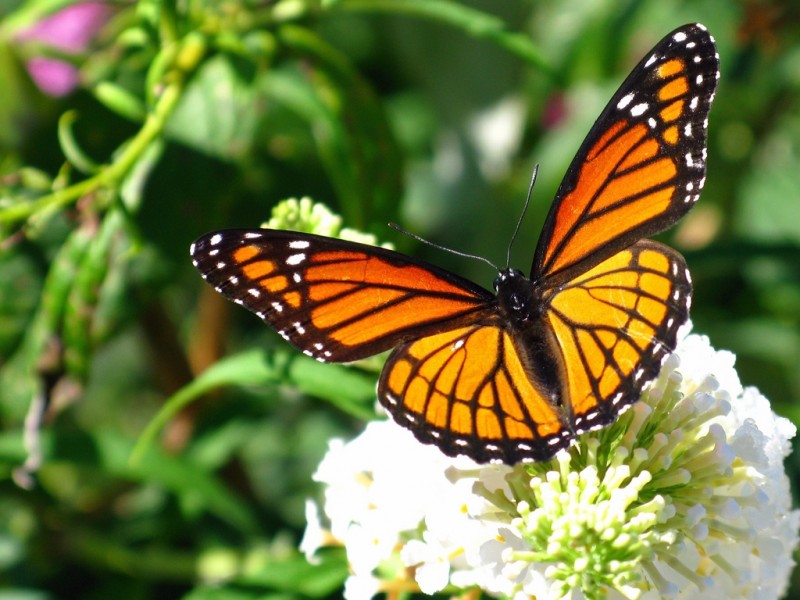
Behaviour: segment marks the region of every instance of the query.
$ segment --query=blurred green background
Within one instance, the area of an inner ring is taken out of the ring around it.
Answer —
[[[352,437],[373,413],[378,364],[354,368],[319,364],[294,351],[253,316],[222,300],[202,282],[187,256],[191,240],[211,229],[258,226],[285,197],[310,196],[343,216],[344,222],[490,287],[494,276],[484,265],[429,249],[385,227],[392,220],[429,240],[502,263],[535,163],[541,164],[531,207],[513,251],[512,264],[526,270],[551,198],[590,125],[631,68],[664,34],[687,22],[702,21],[717,38],[723,73],[711,116],[707,183],[698,207],[662,238],[685,254],[695,283],[694,329],[735,354],[742,383],[759,387],[778,413],[800,423],[800,5],[794,2],[700,0],[584,1],[295,0],[85,3],[72,17],[81,33],[68,41],[66,21],[46,20],[73,2],[0,0],[0,582],[0,598],[335,598],[347,569],[341,553],[327,552],[321,566],[309,566],[295,548],[304,527],[304,499],[317,494],[310,477],[333,436]],[[39,416],[41,459],[30,455],[23,440],[26,415],[32,432]],[[794,485],[798,478],[800,459],[792,454],[786,464]],[[155,417],[169,397],[173,410]],[[788,596],[800,598],[800,580]]]

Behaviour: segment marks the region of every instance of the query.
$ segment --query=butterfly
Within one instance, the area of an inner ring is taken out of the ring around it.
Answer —
[[[465,455],[479,462],[513,463],[546,460],[573,443],[578,434],[607,425],[641,396],[643,387],[656,376],[666,355],[674,349],[679,329],[687,320],[691,296],[690,274],[679,252],[645,237],[665,230],[685,214],[698,199],[705,180],[707,120],[719,76],[719,59],[713,38],[700,24],[689,24],[670,33],[634,68],[596,121],[568,169],[550,209],[534,254],[530,277],[513,268],[499,269],[494,293],[445,269],[390,250],[299,232],[263,229],[233,229],[207,233],[192,244],[190,254],[203,277],[223,295],[253,312],[304,353],[321,361],[350,362],[393,348],[378,382],[378,399],[398,424],[410,429],[421,442],[433,444],[448,456]]]

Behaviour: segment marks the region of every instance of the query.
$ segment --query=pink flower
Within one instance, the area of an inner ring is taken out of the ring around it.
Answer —
[[[77,54],[87,49],[90,43],[108,19],[112,9],[107,3],[100,1],[86,1],[69,6],[45,18],[22,32],[15,38],[19,41],[36,41],[66,53]],[[26,60],[26,66],[33,81],[46,94],[57,97],[70,93],[78,84],[78,71],[75,66],[63,60],[40,56],[35,56]]]
[[[546,131],[557,127],[567,118],[569,111],[567,104],[565,95],[561,92],[556,92],[549,97],[545,104],[541,119],[542,126]]]

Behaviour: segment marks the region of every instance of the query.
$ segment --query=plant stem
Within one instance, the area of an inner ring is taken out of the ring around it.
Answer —
[[[162,135],[167,122],[181,97],[186,79],[185,72],[193,70],[203,57],[198,56],[196,62],[179,72],[174,68],[170,83],[165,85],[152,111],[147,115],[141,128],[134,136],[123,144],[118,158],[95,175],[79,182],[41,197],[32,202],[14,205],[0,210],[0,223],[16,221],[26,219],[40,211],[56,209],[65,206],[102,187],[117,188],[151,143]]]

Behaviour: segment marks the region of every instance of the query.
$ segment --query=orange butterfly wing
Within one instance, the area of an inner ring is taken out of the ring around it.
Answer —
[[[559,343],[565,375],[563,384],[572,425],[578,433],[611,423],[623,408],[638,400],[643,386],[657,375],[664,357],[673,349],[679,328],[687,320],[691,296],[691,282],[684,260],[677,252],[657,242],[642,240],[608,259],[555,291],[548,303],[547,319]]]
[[[578,433],[611,423],[624,408],[637,401],[645,384],[655,377],[666,354],[674,349],[679,328],[687,319],[692,287],[682,256],[667,247],[640,238],[669,228],[694,205],[705,182],[707,121],[719,75],[719,60],[713,38],[702,25],[687,25],[666,36],[637,66],[615,94],[585,140],[568,171],[548,215],[534,258],[531,279],[544,290],[545,318],[555,338],[555,355],[562,378],[556,402],[567,410],[572,428]]]
[[[713,38],[702,25],[687,25],[666,36],[632,72],[603,111],[573,160],[553,202],[535,253],[531,278],[548,277],[554,284],[569,280],[642,238],[665,230],[685,214],[697,200],[705,181],[707,120],[719,76],[719,61]]]
[[[255,313],[277,330],[279,334],[308,355],[323,361],[349,362],[382,352],[407,340],[478,319],[494,301],[494,295],[471,282],[439,268],[389,250],[315,235],[264,229],[215,231],[200,238],[191,247],[191,257],[204,278],[222,294]]]
[[[413,341],[398,348],[390,355],[379,382],[378,395],[381,402],[400,424],[410,429],[420,441],[436,444],[447,455],[465,454],[480,462],[499,461],[511,464],[523,459],[544,460],[571,443],[573,436],[566,413],[552,403],[546,389],[539,388],[531,377],[526,355],[504,323],[496,318],[476,324],[448,331]]]

